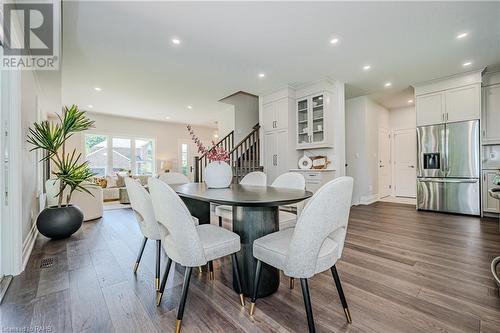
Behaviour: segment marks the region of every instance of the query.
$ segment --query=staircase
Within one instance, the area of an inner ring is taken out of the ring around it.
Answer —
[[[262,171],[263,168],[260,164],[260,141],[259,137],[260,125],[256,124],[250,133],[237,144],[234,147],[234,131],[232,131],[218,142],[217,142],[215,146],[221,146],[229,152],[230,159],[228,162],[231,166],[233,170],[233,183],[238,183],[247,174],[254,171]],[[195,157],[194,166],[194,182],[203,182],[203,175],[205,167],[209,162],[205,153],[203,155]]]

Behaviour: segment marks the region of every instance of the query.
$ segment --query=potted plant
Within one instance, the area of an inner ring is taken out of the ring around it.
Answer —
[[[81,227],[83,220],[83,213],[77,206],[70,204],[72,195],[76,191],[82,191],[92,195],[85,186],[90,186],[89,181],[94,175],[89,168],[87,161],[80,162],[81,153],[77,153],[75,148],[72,152],[66,152],[66,141],[75,133],[83,131],[93,127],[94,122],[87,117],[84,111],[79,111],[75,104],[70,107],[64,107],[62,116],[58,115],[59,123],[53,123],[46,121],[34,123],[33,127],[29,128],[28,141],[34,147],[30,150],[42,150],[46,152],[45,156],[40,162],[49,160],[55,165],[55,169],[52,173],[55,177],[54,182],[58,183],[58,205],[45,208],[39,215],[37,219],[37,227],[41,234],[50,238],[57,239],[69,237]]]
[[[226,162],[229,160],[229,153],[221,146],[217,146],[213,140],[212,143],[212,147],[207,149],[200,140],[194,133],[191,126],[187,124],[187,128],[201,155],[206,155],[210,163],[204,168],[204,180],[208,188],[225,188],[229,187],[233,179],[232,167]]]

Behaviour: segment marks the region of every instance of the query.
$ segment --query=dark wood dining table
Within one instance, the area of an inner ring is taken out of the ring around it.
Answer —
[[[233,184],[228,188],[218,189],[208,188],[205,183],[189,183],[181,185],[171,185],[185,203],[192,215],[199,219],[199,224],[210,223],[210,204],[229,205],[233,210],[233,219],[232,223],[233,231],[241,237],[241,250],[237,255],[241,273],[243,292],[246,296],[252,295],[254,275],[256,262],[253,256],[253,240],[279,230],[279,206],[296,203],[311,197],[312,193],[308,191],[273,187],[269,186],[252,186]],[[258,297],[269,296],[279,288],[279,271],[271,266],[263,265]],[[233,289],[237,289],[233,281]]]

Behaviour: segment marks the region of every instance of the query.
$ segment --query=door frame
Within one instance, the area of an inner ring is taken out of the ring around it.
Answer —
[[[0,166],[1,172],[1,190],[0,195],[1,201],[0,205],[1,209],[0,238],[0,276],[7,275],[16,275],[22,272],[23,268],[22,213],[22,165],[23,137],[21,113],[21,71],[2,71],[1,75],[0,94],[1,111],[0,116],[2,143],[2,162]],[[4,160],[4,148],[8,154],[8,166]]]
[[[378,188],[377,190],[379,199],[390,196],[392,195],[393,189],[392,164],[392,158],[393,154],[392,147],[393,142],[392,141],[392,132],[390,128],[383,127],[379,127],[377,133],[377,161],[378,159],[377,166]],[[389,183],[390,190],[387,195],[382,197],[380,189],[381,188],[380,183],[380,152],[381,152],[379,143],[381,131],[385,131],[389,136],[389,160],[387,166],[390,168],[389,173],[389,177],[390,185]]]
[[[196,150],[196,147],[194,143],[191,139],[178,139],[177,154],[177,169],[179,173],[182,173],[182,164],[181,166],[182,161],[181,156],[181,148],[182,144],[187,144],[189,149],[192,149],[192,157],[190,162],[192,166],[191,170],[187,176],[192,183],[194,180],[194,157],[199,155]],[[189,159],[189,150],[188,151],[188,161]]]
[[[395,148],[395,139],[396,135],[401,133],[402,132],[412,132],[416,135],[416,127],[406,127],[404,128],[396,128],[391,130],[391,156],[393,157],[391,163],[392,164],[391,171],[391,175],[393,187],[392,185],[391,190],[391,196],[396,197],[397,197],[396,192],[396,169],[395,165],[396,161]],[[406,198],[410,198],[412,197],[401,196],[400,197]],[[416,153],[417,147],[415,147],[415,154],[417,153],[417,151]],[[415,197],[413,198],[416,198],[416,194],[415,192]],[[416,179],[415,177],[415,181],[416,183]],[[415,162],[418,163],[418,161]],[[416,164],[415,167],[417,167]]]

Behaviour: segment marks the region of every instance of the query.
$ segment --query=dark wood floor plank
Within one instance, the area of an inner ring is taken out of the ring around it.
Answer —
[[[108,310],[94,269],[92,265],[70,271],[70,295],[73,333],[90,331],[97,332],[114,332],[114,330]]]
[[[46,332],[46,331],[55,332],[72,332],[70,303],[69,290],[65,290],[51,293],[40,297],[35,300],[30,328],[39,328],[39,331]]]
[[[343,256],[337,265],[353,320],[353,324],[347,324],[330,272],[321,273],[310,279],[311,300],[318,332],[486,332],[500,332],[500,298],[489,269],[490,258],[500,254],[500,234],[496,220],[416,211],[414,206],[379,202],[369,206],[352,207]],[[0,307],[0,324],[4,327],[30,327],[34,325],[50,325],[61,332],[173,332],[182,285],[182,269],[172,269],[161,304],[156,308],[154,284],[155,255],[154,242],[147,246],[138,272],[134,275],[132,268],[142,237],[135,218],[130,209],[105,211],[104,218],[85,223],[69,240],[52,241],[40,236],[36,242],[25,272],[15,277]],[[214,262],[216,281],[209,280],[207,272],[194,271],[183,323],[183,332],[303,332],[308,329],[300,286],[292,290],[288,289],[288,278],[282,275],[279,292],[258,301],[255,316],[248,316],[249,300],[243,309],[232,287],[231,261],[226,258]],[[40,260],[49,257],[57,258],[55,267],[40,269]],[[166,258],[162,254],[162,273]],[[224,221],[226,227],[230,227],[230,221]]]
[[[132,333],[141,332],[157,332],[156,328],[155,328],[141,303],[129,286],[127,282],[123,281],[112,285],[107,285],[103,287],[103,292],[113,325],[116,332],[128,332]]]

